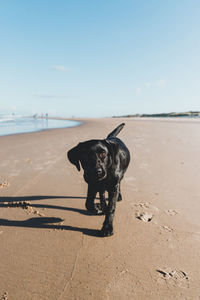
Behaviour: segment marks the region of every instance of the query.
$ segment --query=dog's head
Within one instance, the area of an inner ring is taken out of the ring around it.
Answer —
[[[84,171],[84,178],[87,183],[92,182],[97,182],[101,181],[106,178],[111,167],[117,163],[118,157],[119,146],[115,143],[110,140],[91,140],[79,144],[75,147],[68,151],[68,157],[69,161],[77,167],[78,171],[80,171],[80,163]]]

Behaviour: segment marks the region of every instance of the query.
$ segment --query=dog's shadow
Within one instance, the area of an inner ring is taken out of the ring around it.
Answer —
[[[98,230],[70,226],[59,224],[55,224],[64,221],[60,218],[52,217],[36,217],[32,218],[22,221],[14,220],[0,219],[0,226],[8,226],[34,228],[52,229],[63,230],[78,231],[84,234],[92,236],[101,236],[101,232]],[[42,204],[29,203],[29,201],[33,201],[49,199],[85,199],[85,197],[63,196],[25,196],[21,197],[0,197],[0,207],[4,208],[9,207],[19,207],[26,208],[23,206],[39,208],[56,209],[60,209],[64,210],[77,212],[86,215],[92,215],[87,210],[79,209],[71,207],[59,206],[56,205]]]

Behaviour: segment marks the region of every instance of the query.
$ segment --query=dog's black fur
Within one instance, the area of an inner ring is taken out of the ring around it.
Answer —
[[[130,160],[130,155],[129,151],[125,145],[120,139],[116,138],[117,134],[121,131],[125,124],[122,123],[108,135],[106,139],[102,140],[90,140],[79,144],[75,147],[68,151],[68,160],[77,167],[78,171],[80,171],[80,163],[84,171],[84,178],[88,185],[88,190],[86,202],[86,207],[88,211],[97,214],[104,214],[106,215],[101,232],[103,236],[109,236],[113,234],[113,219],[116,206],[116,202],[122,200],[120,188],[120,183],[129,164]],[[94,203],[97,192],[99,192],[100,198],[100,203]],[[106,205],[105,195],[105,191],[107,191],[109,196],[108,203]]]

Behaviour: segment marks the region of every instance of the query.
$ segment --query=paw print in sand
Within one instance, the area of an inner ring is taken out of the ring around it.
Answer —
[[[7,188],[9,185],[9,183],[5,181],[4,181],[0,183],[0,189]]]
[[[147,223],[148,222],[152,221],[152,220],[154,217],[159,211],[159,209],[151,204],[152,203],[139,203],[134,205],[136,208],[135,217],[140,220]]]
[[[189,286],[189,278],[187,274],[184,271],[175,269],[167,268],[166,268],[162,270],[160,269],[156,270],[159,274],[161,280],[164,280],[166,284],[170,284],[174,286],[178,286],[187,287]]]

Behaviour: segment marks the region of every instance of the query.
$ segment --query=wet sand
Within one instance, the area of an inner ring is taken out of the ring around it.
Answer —
[[[200,147],[200,120],[169,119],[105,119],[83,120],[84,124],[77,127],[0,137],[0,299],[17,300],[76,300],[99,300],[192,299],[200,299],[200,193],[199,189],[200,175],[199,151]],[[105,217],[88,215],[85,209],[85,201],[87,186],[82,177],[82,172],[77,172],[76,168],[67,161],[65,153],[79,142],[94,138],[101,139],[123,121],[126,125],[119,135],[131,151],[131,163],[122,183],[122,192],[123,200],[117,204],[114,226],[115,233],[112,237],[104,238],[98,236]]]

